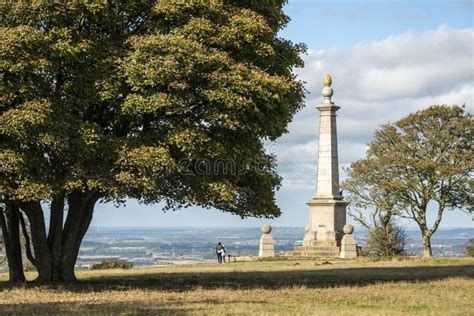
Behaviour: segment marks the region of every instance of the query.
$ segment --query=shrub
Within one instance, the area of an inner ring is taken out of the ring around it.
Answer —
[[[100,263],[96,263],[91,266],[91,270],[106,269],[132,269],[134,265],[133,262],[130,262],[125,260],[115,259],[107,259],[105,260],[104,260]]]
[[[366,243],[363,252],[364,255],[383,257],[400,256],[406,254],[405,249],[406,239],[406,235],[403,229],[396,225],[390,225],[390,224],[384,227],[376,227],[369,230],[368,233]]]
[[[466,247],[465,254],[470,257],[474,257],[474,238],[470,238],[468,243]]]

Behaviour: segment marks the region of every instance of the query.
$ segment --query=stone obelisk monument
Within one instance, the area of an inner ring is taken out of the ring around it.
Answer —
[[[307,226],[305,236],[301,250],[301,255],[306,256],[339,257],[339,247],[344,234],[343,228],[346,223],[346,208],[348,202],[344,201],[340,191],[339,182],[338,150],[337,141],[336,111],[340,108],[331,100],[333,93],[333,89],[331,88],[332,78],[326,74],[323,80],[324,87],[322,91],[322,95],[324,99],[317,107],[320,113],[319,143],[318,152],[317,179],[316,194],[306,203],[310,208],[310,222]]]

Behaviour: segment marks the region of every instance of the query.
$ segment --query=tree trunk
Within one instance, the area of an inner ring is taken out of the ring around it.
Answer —
[[[20,205],[27,216],[30,224],[31,232],[31,239],[33,243],[33,247],[35,256],[36,266],[38,273],[38,277],[36,281],[43,282],[48,282],[52,280],[52,258],[49,246],[48,245],[43,211],[39,201],[25,203]]]
[[[431,238],[433,231],[430,231],[427,226],[426,217],[426,211],[427,203],[423,203],[419,208],[417,221],[422,235],[423,254],[423,258],[432,258],[431,242]]]
[[[33,246],[36,262],[36,268],[38,271],[38,277],[35,281],[43,282],[47,282],[51,281],[52,269],[52,262],[51,251],[49,250],[48,241],[46,235],[46,227],[44,221],[44,217],[43,210],[39,201],[24,203],[20,205],[27,216],[30,223],[31,233],[31,239],[33,242]]]
[[[82,240],[90,225],[93,215],[94,206],[100,196],[97,192],[91,191],[84,192],[74,191],[67,196],[68,210],[66,221],[63,226],[65,195],[59,195],[51,201],[51,214],[49,230],[47,235],[43,211],[40,201],[21,202],[17,204],[27,216],[30,226],[31,234],[25,228],[23,233],[31,235],[25,239],[32,242],[34,255],[30,251],[29,255],[38,270],[38,282],[76,282],[74,270]],[[23,273],[20,240],[20,222],[18,216],[22,214],[17,208],[16,212],[1,212],[0,223],[2,228],[10,271],[10,279],[15,282],[25,282],[25,278]],[[12,207],[17,207],[15,202]]]
[[[77,280],[75,276],[74,269],[82,240],[89,227],[93,215],[93,211],[95,204],[99,197],[98,193],[92,192],[85,193],[77,192],[73,192],[68,196],[69,212],[64,227],[63,235],[61,261],[60,271],[61,281],[68,282],[74,282]]]
[[[63,228],[64,208],[64,194],[60,194],[59,196],[53,199],[51,203],[50,224],[48,236],[48,245],[50,249],[53,261],[52,266],[52,281],[60,281],[61,252],[61,248]]]
[[[424,231],[422,236],[423,248],[423,258],[432,258],[431,240],[431,236],[429,233],[429,232]]]
[[[5,204],[5,210],[1,208],[0,219],[5,249],[9,270],[9,282],[14,285],[26,283],[26,279],[23,270],[21,247],[20,240],[20,231],[18,214],[15,210],[16,206],[7,202]]]

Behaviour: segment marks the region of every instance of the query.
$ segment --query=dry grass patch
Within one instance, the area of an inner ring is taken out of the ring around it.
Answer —
[[[280,261],[236,263],[224,265],[202,265],[162,267],[126,270],[82,271],[78,272],[81,283],[74,285],[42,285],[9,290],[5,282],[1,283],[0,313],[22,312],[26,313],[137,314],[148,313],[173,314],[339,314],[405,315],[410,314],[468,315],[474,310],[474,259],[453,259],[372,261],[365,259],[354,261],[333,260],[331,264],[323,265],[317,260]],[[3,280],[7,275],[0,275]]]

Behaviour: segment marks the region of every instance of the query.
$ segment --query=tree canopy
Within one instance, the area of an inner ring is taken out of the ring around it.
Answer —
[[[471,114],[465,113],[463,108],[456,106],[437,105],[414,113],[394,123],[386,124],[379,129],[370,143],[365,158],[351,164],[344,187],[348,191],[355,208],[372,210],[373,214],[386,215],[394,215],[414,221],[419,227],[423,238],[424,256],[431,256],[431,237],[439,227],[444,211],[458,209],[467,210],[472,204],[472,175],[474,168],[472,141],[474,128],[474,122]],[[427,218],[430,205],[436,209],[431,226]]]
[[[263,141],[275,139],[284,133],[294,114],[302,107],[304,89],[291,70],[303,65],[299,55],[305,48],[279,37],[278,33],[289,20],[282,9],[286,1],[245,1],[219,0],[197,1],[146,0],[136,1],[76,1],[63,2],[36,1],[2,2],[0,29],[0,193],[6,205],[5,210],[20,217],[25,213],[30,223],[35,258],[42,280],[73,279],[73,267],[81,240],[91,222],[94,205],[98,200],[119,202],[131,197],[145,203],[164,202],[167,209],[176,209],[192,205],[215,208],[243,216],[277,217],[280,213],[273,195],[281,182],[275,170],[275,158],[264,151]],[[50,202],[51,218],[47,234],[41,202]],[[64,226],[62,215],[65,209],[67,216]],[[66,266],[69,273],[59,271]]]

